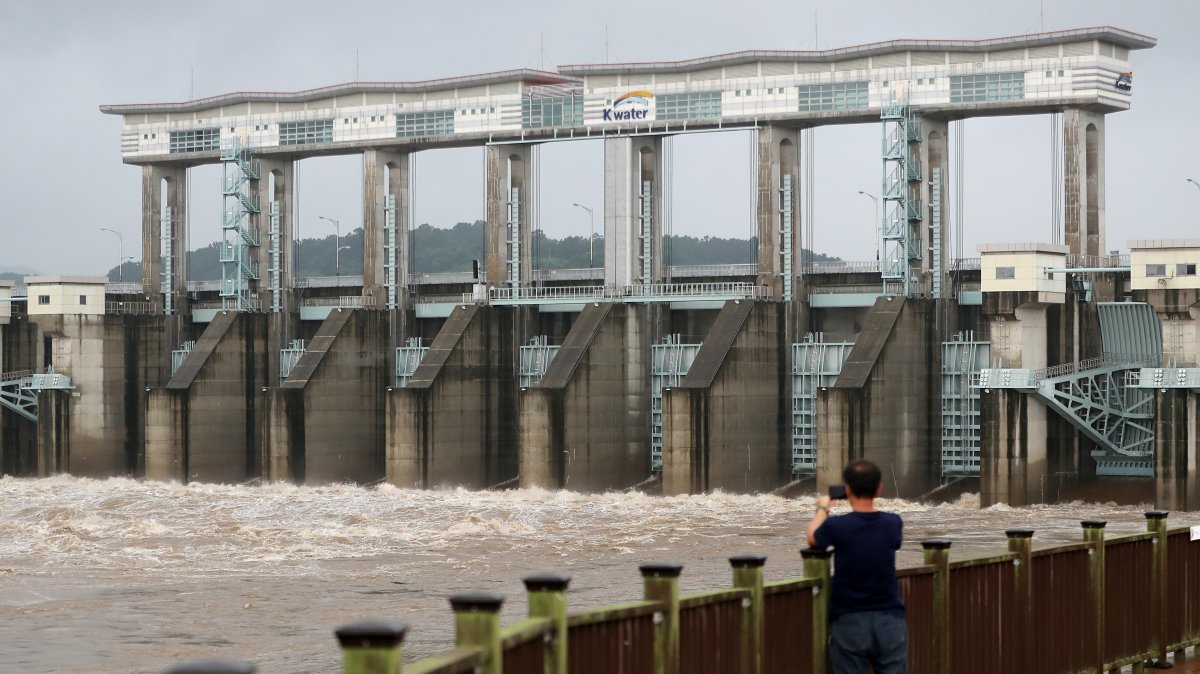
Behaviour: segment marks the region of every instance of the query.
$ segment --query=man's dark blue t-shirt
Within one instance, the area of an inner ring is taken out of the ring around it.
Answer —
[[[818,548],[834,547],[835,570],[833,578],[830,611],[831,620],[848,613],[867,611],[881,611],[904,617],[904,607],[899,594],[895,570],[895,552],[901,547],[903,520],[894,513],[875,511],[871,512],[852,512],[842,515],[828,517],[813,535]]]

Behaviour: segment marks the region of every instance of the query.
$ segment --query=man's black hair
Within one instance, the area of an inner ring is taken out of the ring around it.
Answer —
[[[857,460],[847,465],[843,471],[843,481],[854,495],[861,498],[871,498],[875,497],[882,479],[881,469],[875,464],[866,460]]]

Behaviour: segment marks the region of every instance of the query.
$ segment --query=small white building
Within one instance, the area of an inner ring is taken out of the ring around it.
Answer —
[[[30,316],[46,315],[86,314],[99,315],[105,314],[105,278],[88,276],[31,276],[24,278],[28,288],[28,301],[27,312]]]
[[[982,292],[1039,292],[1039,301],[1058,303],[1065,301],[1066,291],[1066,274],[1047,274],[1045,269],[1066,267],[1069,248],[1065,245],[1044,243],[997,243],[999,244],[979,244]]]
[[[1137,240],[1129,241],[1131,270],[1131,289],[1138,290],[1200,289],[1200,276],[1197,272],[1200,265],[1200,239],[1164,239],[1162,240]]]
[[[11,319],[11,309],[12,293],[14,282],[10,280],[0,280],[0,325],[8,324]]]

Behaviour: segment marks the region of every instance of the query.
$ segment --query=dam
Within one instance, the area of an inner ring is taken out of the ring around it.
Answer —
[[[30,276],[22,289],[0,281],[0,472],[16,475],[128,476],[185,482],[378,483],[407,488],[519,486],[592,492],[640,487],[669,493],[762,492],[836,481],[846,461],[864,456],[883,466],[891,494],[911,499],[955,485],[980,491],[982,504],[1051,502],[1078,485],[1177,510],[1200,510],[1197,395],[1200,390],[1200,239],[1135,239],[1114,252],[1105,235],[1105,116],[1130,109],[1134,90],[1131,54],[1157,41],[1119,28],[1099,27],[981,40],[898,40],[819,51],[745,51],[670,62],[585,64],[408,82],[354,82],[295,92],[237,92],[185,102],[103,105],[100,112],[121,117],[121,160],[142,169],[142,279],[127,284],[80,276]],[[1061,227],[1050,242],[989,242],[967,257],[951,209],[956,125],[974,116],[1051,115],[1061,132]],[[742,265],[677,266],[663,252],[670,229],[670,144],[676,135],[729,131],[755,137],[756,262]],[[817,264],[805,259],[809,133],[835,123],[880,127],[877,260]],[[486,241],[484,257],[457,274],[412,274],[412,156],[465,145],[485,152]],[[584,140],[604,143],[603,268],[536,269],[530,245],[537,227],[541,145]],[[296,166],[303,158],[361,155],[364,247],[362,277],[301,278],[295,273]],[[221,166],[221,281],[191,281],[187,272],[188,170],[208,163]]]

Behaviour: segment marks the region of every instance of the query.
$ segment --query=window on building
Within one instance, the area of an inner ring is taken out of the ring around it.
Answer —
[[[1145,268],[1147,277],[1162,277],[1166,276],[1166,264],[1147,264]]]
[[[721,98],[721,91],[707,91],[676,94],[664,94],[657,97],[655,103],[655,115],[657,120],[662,121],[714,118],[720,118],[722,113]]]
[[[210,151],[220,150],[220,128],[205,129],[170,132],[169,150],[170,154]]]
[[[1195,276],[1197,273],[1197,263],[1177,263],[1176,276]]]
[[[522,127],[528,129],[565,126],[582,126],[583,112],[583,97],[578,95],[567,95],[554,97],[530,97],[522,99]]]
[[[441,110],[435,111],[408,113],[401,113],[396,115],[396,137],[411,137],[449,135],[454,133],[454,110]]]
[[[800,86],[796,88],[799,96],[798,110],[802,112],[807,111],[842,110],[867,108],[868,103],[868,82],[851,82]]]
[[[996,267],[996,279],[1015,279],[1015,268],[1011,266],[1003,266],[1001,267]]]
[[[85,295],[79,295],[79,304],[82,305],[86,305],[87,303],[87,296]]]
[[[296,122],[285,122],[279,124],[279,145],[296,145],[332,142],[333,119],[325,120],[312,120]]]
[[[1015,100],[1024,99],[1024,72],[996,73],[976,75],[951,76],[950,89],[952,103]]]
[[[50,295],[38,295],[38,305],[50,305]]]

